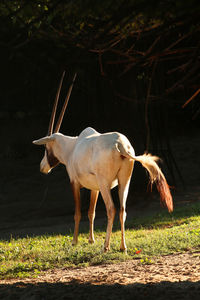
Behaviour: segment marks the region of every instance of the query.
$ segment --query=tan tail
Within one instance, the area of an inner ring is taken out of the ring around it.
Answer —
[[[116,149],[124,156],[130,159],[132,159],[140,162],[143,166],[149,172],[151,184],[155,183],[160,194],[160,199],[161,205],[167,207],[168,211],[171,212],[173,211],[173,202],[170,190],[164,175],[156,162],[160,159],[156,156],[152,156],[151,154],[144,154],[140,156],[135,156],[134,149],[131,147],[126,147],[126,144],[121,143],[117,143],[119,144],[116,144]]]
[[[160,194],[160,199],[163,206],[167,207],[168,211],[171,212],[173,211],[173,202],[170,190],[165,177],[161,170],[156,162],[160,159],[156,156],[152,156],[151,154],[146,154],[139,156],[135,156],[135,160],[140,162],[143,166],[145,168],[146,168],[149,173],[151,182],[152,184],[155,182],[157,189]]]

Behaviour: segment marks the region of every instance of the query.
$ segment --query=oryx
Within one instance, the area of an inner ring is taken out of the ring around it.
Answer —
[[[105,133],[101,134],[89,126],[81,132],[79,136],[74,137],[63,135],[59,131],[76,75],[75,75],[72,83],[70,87],[55,129],[53,129],[58,100],[63,81],[64,73],[63,73],[56,96],[49,125],[48,135],[32,142],[37,145],[45,145],[45,153],[40,165],[40,171],[47,174],[57,165],[60,163],[64,164],[70,179],[75,203],[75,214],[74,216],[75,224],[73,240],[73,244],[78,243],[78,238],[79,224],[81,216],[80,197],[80,188],[86,188],[91,190],[90,199],[90,204],[88,214],[90,226],[89,240],[90,244],[94,242],[93,226],[98,195],[100,191],[106,206],[108,222],[104,248],[104,252],[110,249],[110,239],[115,213],[115,209],[110,190],[118,185],[118,189],[120,204],[121,241],[120,250],[126,251],[125,234],[126,202],[130,181],[135,161],[139,161],[147,170],[149,174],[151,183],[155,182],[160,195],[161,202],[167,207],[169,212],[173,212],[173,203],[171,194],[167,183],[165,177],[156,162],[158,157],[147,154],[136,156],[133,148],[129,141],[123,134],[116,132]]]

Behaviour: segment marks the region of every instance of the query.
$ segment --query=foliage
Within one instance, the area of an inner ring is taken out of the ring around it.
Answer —
[[[128,95],[116,89],[119,83],[118,79],[128,75],[135,78],[138,82],[143,80],[146,91],[146,108],[148,108],[149,102],[155,100],[170,100],[171,94],[181,91],[186,84],[185,93],[194,98],[199,95],[199,63],[198,59],[200,47],[199,40],[200,2],[195,0],[187,1],[177,1],[134,0],[126,1],[122,0],[84,1],[78,0],[74,1],[52,0],[19,0],[14,1],[3,0],[0,5],[1,24],[1,46],[12,57],[23,55],[33,60],[30,56],[30,49],[34,50],[35,54],[42,59],[34,63],[39,65],[46,55],[48,58],[48,64],[53,64],[63,68],[63,64],[70,64],[76,61],[76,68],[83,64],[84,69],[90,60],[93,65],[98,62],[100,73],[112,83],[111,87],[115,91],[115,95],[126,101],[134,101],[133,95]],[[159,86],[163,85],[166,79],[162,76],[167,73],[167,83],[159,92],[153,85],[154,78],[161,77],[162,81]],[[198,104],[193,115],[195,119],[198,115]]]
[[[85,266],[106,263],[113,263],[133,259],[140,259],[140,264],[149,264],[153,263],[153,259],[158,256],[171,254],[179,252],[192,251],[199,248],[200,229],[200,218],[199,214],[200,210],[200,205],[196,205],[190,208],[178,210],[171,218],[165,214],[154,216],[145,220],[138,219],[128,224],[129,229],[126,232],[126,236],[128,251],[127,255],[119,252],[120,237],[120,233],[117,229],[113,232],[111,246],[111,251],[107,253],[103,253],[103,244],[105,232],[99,230],[95,232],[96,241],[95,244],[88,244],[88,239],[87,234],[83,233],[79,235],[79,243],[76,247],[71,244],[72,238],[71,234],[50,236],[33,237],[29,237],[21,239],[12,239],[9,241],[0,241],[0,279],[16,277],[37,276],[44,270],[60,267],[64,268],[69,267]],[[139,226],[140,220],[142,225]]]

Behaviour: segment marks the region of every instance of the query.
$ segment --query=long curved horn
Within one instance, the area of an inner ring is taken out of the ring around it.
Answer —
[[[64,115],[66,109],[71,93],[73,86],[74,83],[77,75],[77,73],[75,73],[71,84],[68,91],[67,95],[65,99],[64,106],[63,104],[62,110],[61,112],[58,120],[54,131],[55,133],[58,132],[59,132]]]
[[[49,124],[48,131],[47,135],[51,135],[53,133],[53,129],[54,123],[57,107],[59,97],[63,81],[65,75],[65,71],[64,71],[61,78],[57,92],[55,99],[54,104],[52,111],[50,120]]]

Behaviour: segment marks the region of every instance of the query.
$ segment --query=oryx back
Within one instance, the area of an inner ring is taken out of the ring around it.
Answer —
[[[86,128],[79,136],[76,143],[71,160],[71,164],[73,171],[74,180],[78,181],[82,186],[91,189],[99,190],[99,186],[98,179],[102,176],[107,181],[111,188],[117,185],[117,175],[120,169],[125,162],[124,160],[125,158],[119,151],[116,145],[123,143],[125,148],[130,145],[131,146],[127,138],[121,134],[116,132],[101,134],[91,128]]]

